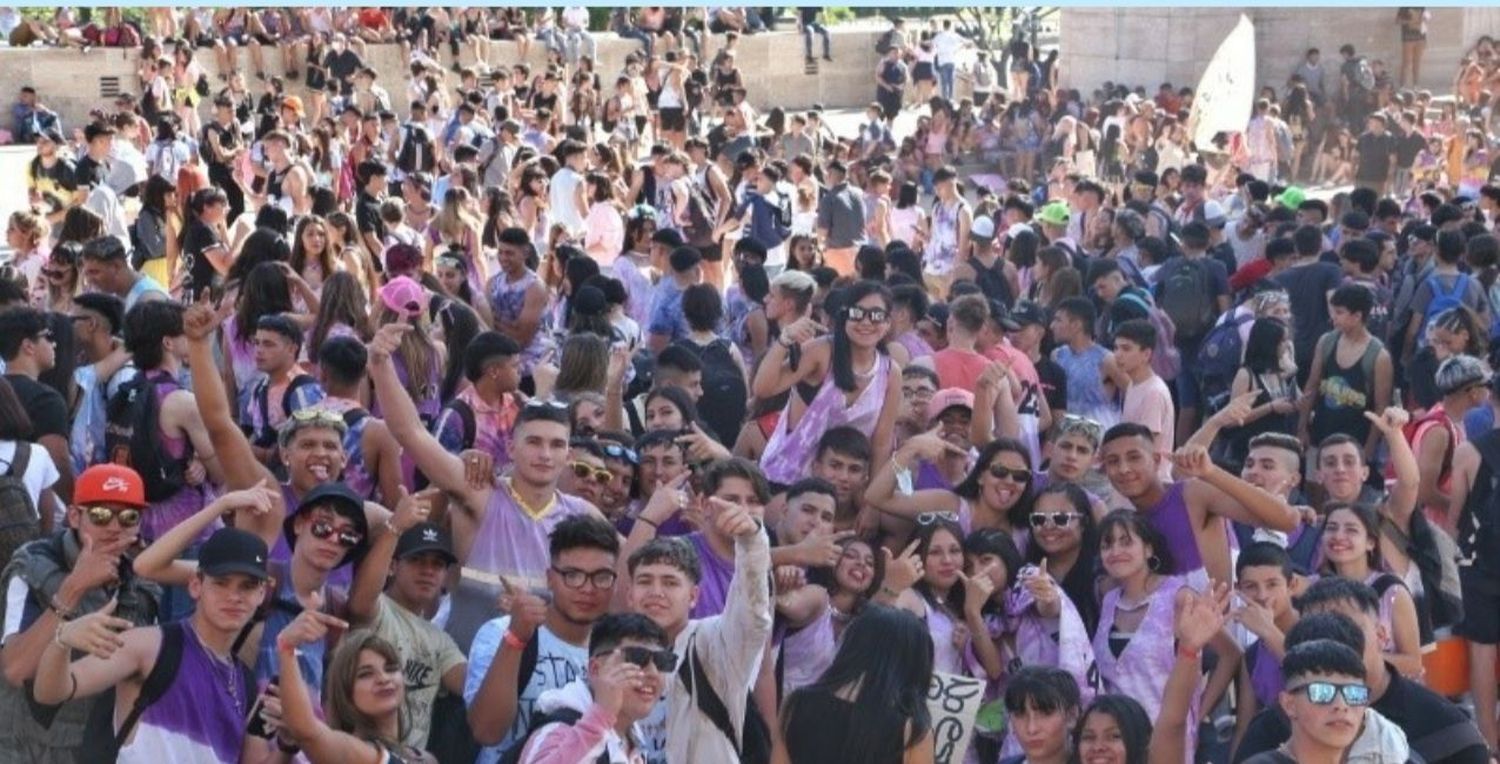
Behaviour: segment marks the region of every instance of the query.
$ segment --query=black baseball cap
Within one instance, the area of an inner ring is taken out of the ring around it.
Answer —
[[[1012,314],[1011,310],[1002,301],[995,299],[988,299],[991,314],[991,318],[1006,331],[1016,331],[1020,329],[1021,325]]]
[[[1028,300],[1024,300],[1017,303],[1010,313],[1010,318],[1020,326],[1033,325],[1047,326],[1049,322],[1047,311],[1043,306]]]
[[[242,574],[261,580],[268,579],[267,561],[269,555],[266,543],[259,537],[241,529],[226,527],[218,530],[200,547],[198,558],[199,571],[210,576],[223,576],[233,574]]]
[[[400,536],[394,554],[395,559],[402,559],[428,552],[437,552],[447,560],[448,564],[456,564],[458,560],[453,550],[450,535],[435,523],[423,522],[409,529]]]
[[[365,500],[342,482],[327,482],[316,487],[305,495],[298,504],[295,512],[288,514],[283,523],[283,533],[289,548],[294,548],[296,541],[293,527],[296,518],[305,512],[316,507],[325,507],[352,521],[356,530],[362,537],[360,544],[351,549],[344,559],[343,563],[356,562],[368,551],[369,526],[364,510]]]

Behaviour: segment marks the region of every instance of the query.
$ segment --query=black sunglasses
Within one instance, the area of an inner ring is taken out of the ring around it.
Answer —
[[[623,646],[618,649],[623,659],[643,669],[653,664],[662,672],[671,672],[676,667],[677,657],[672,650],[664,648],[655,650],[639,646]]]

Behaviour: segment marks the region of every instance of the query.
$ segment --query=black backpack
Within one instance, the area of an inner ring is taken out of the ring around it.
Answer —
[[[1201,338],[1212,328],[1216,310],[1208,263],[1201,259],[1184,259],[1160,285],[1157,301],[1158,306],[1173,322],[1177,338],[1189,340]]]
[[[690,640],[677,672],[677,677],[692,696],[696,706],[734,747],[737,759],[742,764],[768,764],[771,758],[771,746],[770,731],[755,702],[752,694],[748,691],[742,739],[738,743],[734,727],[729,715],[729,711],[709,680],[696,653],[696,633]]]
[[[687,339],[678,340],[675,344],[694,354],[702,364],[703,405],[700,414],[716,439],[725,444],[734,444],[747,411],[748,391],[744,376],[734,359],[733,347],[728,339],[719,338],[705,346]]]
[[[16,441],[16,450],[11,462],[0,476],[0,561],[7,565],[17,548],[41,536],[40,519],[35,505],[22,479],[29,465],[31,446],[30,442]]]
[[[527,728],[524,735],[516,741],[515,745],[500,758],[499,764],[519,764],[526,745],[534,734],[543,727],[550,724],[559,723],[571,726],[577,723],[582,717],[582,713],[573,709],[559,709],[551,713],[534,716]],[[605,750],[599,755],[592,764],[609,764],[610,760],[609,752]]]
[[[879,55],[883,56],[887,54],[893,46],[896,34],[896,29],[890,29],[883,33],[877,40],[875,44],[875,50]]]
[[[475,413],[470,405],[464,400],[456,398],[448,404],[448,408],[458,417],[462,426],[462,436],[461,451],[473,448],[477,433],[477,424]],[[441,414],[434,423],[434,436],[438,435],[438,425],[444,421]]]
[[[143,477],[147,501],[152,502],[162,501],[176,494],[186,486],[186,467],[192,456],[191,441],[183,459],[174,459],[166,452],[159,424],[159,409],[154,387],[164,380],[176,383],[166,372],[142,372],[126,383],[111,397],[106,408],[105,449],[108,462],[130,467]]]
[[[146,710],[166,694],[173,684],[181,666],[184,644],[184,623],[180,621],[161,625],[162,642],[154,665],[142,684],[140,691],[129,712],[116,732],[113,721],[115,704],[102,698],[96,702],[86,723],[82,746],[79,752],[78,761],[116,761],[121,748]],[[253,699],[256,695],[256,683],[252,671],[236,658],[234,662],[240,673],[243,697]]]
[[[403,139],[396,164],[404,173],[431,172],[435,167],[436,159],[431,149],[431,137],[425,126],[409,122],[402,130]]]
[[[688,222],[683,231],[689,245],[700,248],[714,246],[714,232],[716,227],[714,205],[707,195],[706,191],[695,179],[689,179],[687,184],[688,188]]]

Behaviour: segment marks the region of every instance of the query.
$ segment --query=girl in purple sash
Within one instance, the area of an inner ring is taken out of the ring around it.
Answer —
[[[944,514],[952,517],[965,532],[987,528],[997,529],[1009,534],[1018,549],[1025,548],[1027,541],[1026,523],[1031,511],[1033,478],[1029,450],[1018,441],[1010,438],[997,438],[983,447],[967,477],[953,491],[934,489],[901,492],[900,486],[909,480],[912,467],[920,461],[934,461],[957,448],[936,435],[925,433],[908,439],[873,479],[865,495],[866,503],[882,512],[882,522],[888,531],[900,532],[900,518],[915,519],[928,514]]]
[[[1380,596],[1379,619],[1383,636],[1381,648],[1387,660],[1403,674],[1412,677],[1420,676],[1423,670],[1422,649],[1417,610],[1411,593],[1401,578],[1383,569],[1379,548],[1378,517],[1367,505],[1334,502],[1325,506],[1325,519],[1322,532],[1322,574],[1340,576],[1371,585]]]
[[[1173,569],[1165,539],[1140,513],[1125,509],[1113,511],[1099,523],[1101,557],[1105,571],[1116,585],[1103,597],[1099,624],[1093,643],[1100,678],[1107,692],[1127,695],[1138,700],[1152,718],[1160,712],[1165,685],[1175,661],[1173,613],[1176,599],[1187,596],[1185,578],[1156,572]],[[1189,762],[1196,747],[1197,709],[1213,707],[1237,668],[1242,651],[1223,629],[1210,644],[1220,659],[1206,685],[1198,689],[1191,707],[1187,747]]]
[[[756,399],[770,398],[789,389],[795,390],[764,451],[761,464],[768,480],[788,485],[807,474],[819,440],[830,428],[847,425],[871,434],[874,463],[884,462],[891,453],[895,417],[900,404],[900,369],[885,353],[884,338],[889,328],[890,292],[880,283],[863,280],[844,290],[837,302],[825,303],[833,319],[832,338],[814,338],[819,327],[809,319],[802,319],[783,329],[758,369],[751,391]]]

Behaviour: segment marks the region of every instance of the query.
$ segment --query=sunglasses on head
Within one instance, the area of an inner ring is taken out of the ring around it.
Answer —
[[[105,527],[113,520],[118,520],[121,527],[128,528],[135,527],[141,523],[142,514],[140,510],[132,508],[117,510],[102,506],[91,506],[82,508],[85,515],[92,525],[99,527]]]
[[[346,426],[346,421],[342,415],[325,409],[303,408],[293,412],[291,419],[296,422],[303,423],[319,422]]]
[[[957,518],[955,514],[944,512],[924,512],[916,516],[915,521],[917,525],[929,525],[935,523],[947,521],[950,522],[957,522]]]
[[[1009,479],[1015,482],[1026,482],[1031,479],[1032,473],[1029,469],[1011,469],[999,464],[991,464],[987,470],[991,476],[1000,479]]]
[[[613,478],[613,474],[606,468],[598,467],[582,462],[570,462],[570,466],[576,478],[581,479],[587,479],[591,477],[597,483],[601,485],[608,484]]]
[[[638,464],[638,456],[634,450],[619,444],[614,444],[606,443],[601,445],[603,451],[607,457],[626,461],[633,465]]]
[[[675,669],[677,661],[677,656],[672,650],[664,648],[655,650],[639,646],[622,646],[617,649],[625,661],[643,669],[653,664],[662,672],[669,672]]]
[[[528,400],[525,404],[525,408],[543,408],[560,411],[566,411],[568,407],[566,403],[553,399],[544,399],[535,398]]]
[[[325,520],[317,520],[312,524],[310,531],[315,538],[325,540],[336,534],[336,540],[341,546],[351,549],[358,546],[363,540],[363,536],[357,532],[346,530],[338,530],[332,523]]]
[[[889,318],[889,312],[883,308],[864,308],[857,306],[850,306],[845,311],[845,315],[849,321],[866,321],[870,323],[883,323]]]
[[[1029,516],[1029,524],[1034,528],[1040,528],[1050,525],[1057,528],[1066,528],[1070,526],[1075,518],[1079,517],[1078,513],[1072,512],[1055,512],[1051,513],[1035,512]]]
[[[1076,432],[1097,443],[1102,436],[1103,430],[1102,424],[1095,420],[1075,414],[1065,414],[1058,425],[1059,434],[1066,434]]]
[[[1304,693],[1309,701],[1316,705],[1331,705],[1337,695],[1342,694],[1346,704],[1351,707],[1362,707],[1368,705],[1370,700],[1369,687],[1363,683],[1337,683],[1322,681],[1313,681],[1298,686],[1286,688],[1286,693]]]

